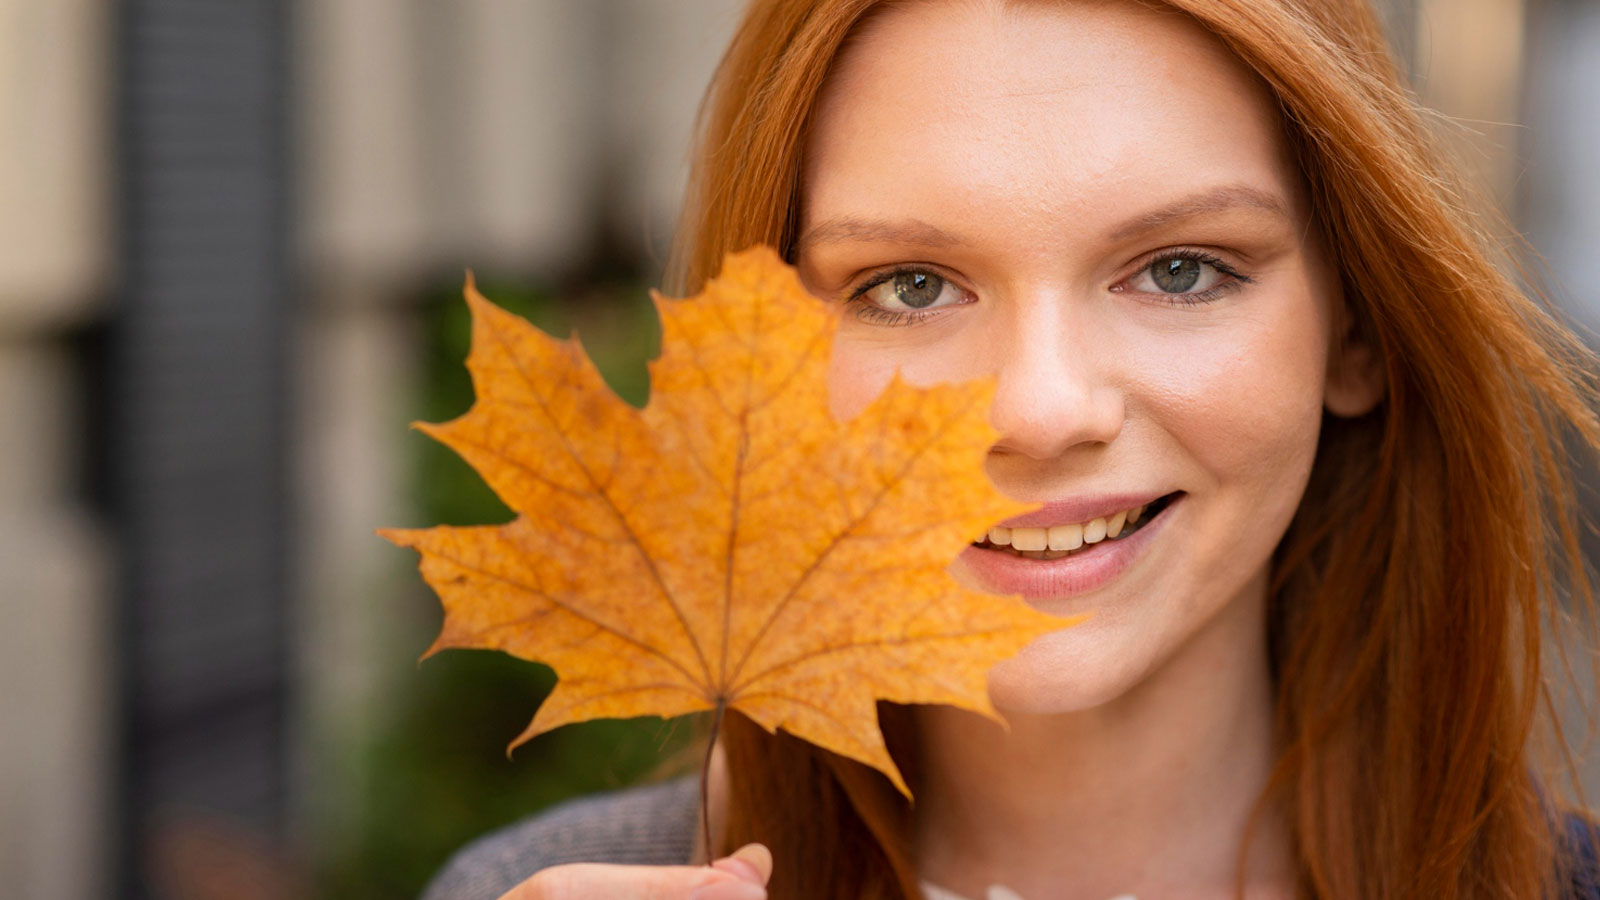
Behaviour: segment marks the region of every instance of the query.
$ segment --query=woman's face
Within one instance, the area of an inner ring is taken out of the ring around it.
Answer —
[[[1268,560],[1300,501],[1313,460],[1327,380],[1337,284],[1311,238],[1305,203],[1271,95],[1212,36],[1182,16],[1124,2],[998,3],[926,1],[888,8],[864,26],[830,74],[808,139],[797,264],[811,292],[846,304],[834,350],[831,387],[836,414],[852,417],[877,395],[897,368],[914,385],[997,376],[991,420],[1001,433],[986,465],[999,490],[1019,500],[1061,504],[1010,537],[1021,546],[1040,539],[1064,549],[1116,521],[1115,512],[1146,505],[1138,524],[1056,559],[1028,558],[1011,549],[972,548],[951,569],[958,581],[998,593],[1019,593],[1051,613],[1096,611],[1087,623],[1041,639],[991,674],[992,694],[1001,708],[1019,712],[1059,712],[1096,706],[1132,688],[1210,627],[1239,627],[1241,604],[1260,604]]]

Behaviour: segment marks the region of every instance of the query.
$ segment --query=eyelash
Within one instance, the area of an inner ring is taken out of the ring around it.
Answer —
[[[1156,262],[1165,259],[1186,259],[1209,265],[1231,279],[1202,291],[1186,294],[1151,294],[1159,302],[1181,307],[1197,306],[1212,302],[1245,284],[1253,283],[1254,279],[1237,270],[1213,254],[1197,248],[1177,247],[1160,250],[1148,255],[1134,268],[1132,278],[1143,272]],[[915,311],[886,310],[863,300],[866,292],[902,274],[919,273],[935,274],[951,285],[955,283],[928,266],[900,265],[873,274],[849,293],[844,302],[857,305],[856,316],[863,320],[886,326],[909,326],[941,314],[949,308]],[[1124,290],[1113,285],[1112,289],[1120,293]]]
[[[911,325],[945,312],[948,307],[932,310],[886,310],[862,299],[866,292],[903,274],[920,273],[934,274],[953,286],[954,282],[928,266],[900,265],[871,275],[861,284],[852,290],[845,300],[846,305],[857,304],[856,316],[861,319],[886,326]]]
[[[1153,252],[1142,259],[1134,268],[1128,280],[1144,272],[1157,261],[1169,259],[1184,259],[1209,265],[1230,279],[1202,291],[1181,294],[1147,293],[1159,302],[1174,306],[1187,307],[1211,303],[1230,292],[1237,290],[1241,285],[1253,283],[1254,279],[1233,267],[1215,255],[1199,248],[1189,247],[1174,247]],[[1121,293],[1124,289],[1113,285],[1112,290]]]

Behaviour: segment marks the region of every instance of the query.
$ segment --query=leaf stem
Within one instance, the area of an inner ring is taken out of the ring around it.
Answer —
[[[715,706],[700,778],[701,818],[706,851],[706,864],[708,865],[714,860],[714,851],[711,840],[709,793],[709,780],[712,755],[726,708],[726,699],[719,698]]]

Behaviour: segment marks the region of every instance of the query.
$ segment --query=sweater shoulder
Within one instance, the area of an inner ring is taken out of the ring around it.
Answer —
[[[687,864],[693,851],[698,812],[695,776],[687,776],[664,782],[574,799],[480,837],[458,850],[435,876],[421,900],[494,900],[542,868],[574,862],[668,865]]]
[[[1563,819],[1562,838],[1560,849],[1563,879],[1566,887],[1565,900],[1600,900],[1600,841],[1600,825],[1590,816],[1576,812],[1568,812]]]

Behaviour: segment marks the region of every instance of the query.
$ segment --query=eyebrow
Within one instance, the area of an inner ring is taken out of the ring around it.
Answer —
[[[818,244],[855,241],[910,244],[934,247],[947,247],[966,243],[960,238],[919,219],[909,219],[898,221],[867,219],[854,216],[841,216],[820,223],[808,230],[797,242],[797,248],[802,249]]]
[[[1230,184],[1205,190],[1123,222],[1110,232],[1111,240],[1121,240],[1186,218],[1238,208],[1262,209],[1286,219],[1291,218],[1287,204],[1279,195],[1244,184]],[[956,235],[917,219],[895,221],[846,216],[840,216],[819,223],[807,231],[797,242],[797,250],[821,244],[855,241],[945,247],[961,245],[969,242]]]
[[[1291,218],[1287,202],[1277,194],[1244,184],[1231,184],[1216,187],[1187,196],[1171,204],[1143,214],[1127,221],[1111,231],[1111,240],[1120,240],[1155,229],[1172,222],[1204,214],[1239,208],[1251,208],[1264,210],[1285,219]]]

